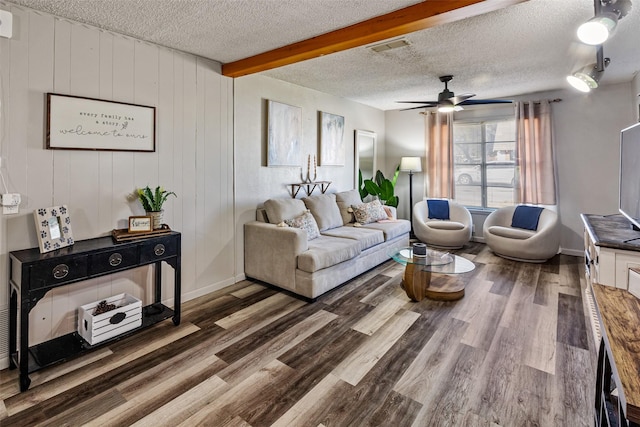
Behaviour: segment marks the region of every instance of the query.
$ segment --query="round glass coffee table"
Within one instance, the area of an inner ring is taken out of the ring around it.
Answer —
[[[460,280],[444,280],[431,283],[431,273],[446,274],[459,274],[473,271],[476,267],[472,262],[464,258],[450,253],[437,251],[428,248],[426,256],[414,256],[412,247],[403,247],[388,250],[388,255],[397,262],[406,266],[401,285],[411,300],[420,301],[425,298],[443,301],[449,301],[461,299],[464,295],[464,282]]]

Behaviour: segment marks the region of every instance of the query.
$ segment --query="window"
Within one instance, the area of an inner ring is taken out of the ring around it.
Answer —
[[[456,121],[453,125],[455,198],[457,202],[469,207],[490,208],[497,208],[516,204],[514,186],[516,179],[515,169],[516,149],[516,136],[515,121],[513,117],[469,122]]]

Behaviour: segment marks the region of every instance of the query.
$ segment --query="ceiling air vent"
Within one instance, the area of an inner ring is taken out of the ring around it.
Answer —
[[[368,47],[373,51],[377,53],[394,49],[410,45],[409,41],[403,38],[397,39],[386,42]]]

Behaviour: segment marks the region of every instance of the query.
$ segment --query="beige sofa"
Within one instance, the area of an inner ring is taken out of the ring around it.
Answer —
[[[313,299],[389,259],[387,252],[390,248],[407,246],[409,242],[410,221],[395,218],[395,209],[389,208],[393,219],[364,224],[356,223],[351,208],[362,204],[357,190],[332,194],[323,194],[300,199],[271,199],[265,202],[264,207],[257,210],[257,220],[244,225],[244,235],[245,275],[276,286],[307,298]],[[285,226],[284,222],[299,218],[309,210],[318,226],[320,236],[309,241],[307,231],[300,228]]]

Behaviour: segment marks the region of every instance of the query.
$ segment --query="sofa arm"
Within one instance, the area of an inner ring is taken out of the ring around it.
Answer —
[[[289,289],[295,290],[295,273],[297,266],[297,256],[307,250],[308,245],[306,232],[298,228],[280,227],[274,224],[252,221],[244,225],[244,261],[245,275],[265,282]]]

